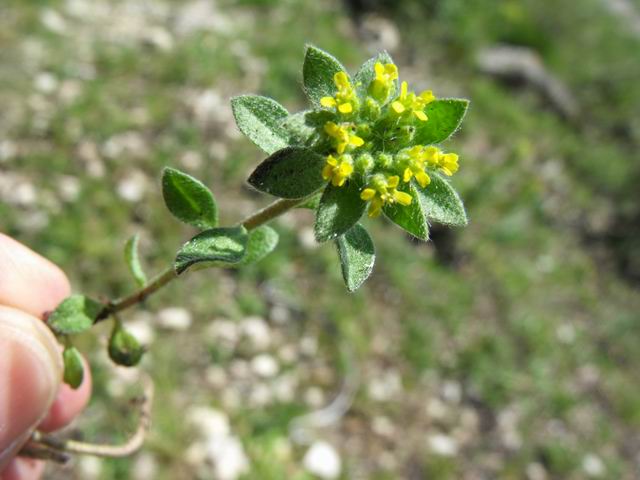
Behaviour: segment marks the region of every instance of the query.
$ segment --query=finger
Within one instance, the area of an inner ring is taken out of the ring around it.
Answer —
[[[42,321],[28,314],[12,308],[0,306],[0,472],[28,438],[31,432],[46,415],[55,398],[61,381],[63,368],[59,348],[54,336]]]
[[[61,385],[57,395],[45,419],[39,424],[38,429],[47,432],[57,430],[66,426],[82,411],[88,402],[91,393],[92,381],[88,363],[83,358],[84,370],[84,376],[82,384],[75,390],[65,384]]]
[[[0,480],[37,480],[41,478],[45,466],[44,462],[30,459],[19,458],[12,460],[5,470],[0,475]]]
[[[48,260],[7,236],[0,233],[0,305],[10,306],[24,311],[40,318],[45,311],[51,311],[66,297],[70,294],[69,282],[64,273],[55,265]]]

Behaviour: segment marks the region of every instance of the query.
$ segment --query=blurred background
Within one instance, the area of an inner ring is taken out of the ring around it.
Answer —
[[[3,0],[0,6],[0,229],[63,266],[78,293],[118,296],[134,289],[121,255],[127,237],[140,231],[144,261],[149,274],[161,270],[193,232],[173,219],[163,206],[159,186],[160,169],[167,164],[199,177],[212,188],[221,206],[223,222],[232,223],[270,200],[248,189],[243,181],[263,155],[234,127],[228,98],[245,92],[272,96],[293,111],[305,108],[300,75],[305,42],[333,52],[352,71],[381,48],[389,51],[412,87],[471,99],[471,108],[461,131],[445,148],[461,153],[461,171],[452,179],[466,203],[471,224],[465,229],[432,228],[432,243],[418,243],[383,221],[370,222],[379,256],[373,276],[358,293],[349,295],[344,288],[334,247],[314,243],[310,211],[295,211],[274,223],[282,238],[278,250],[260,264],[240,271],[212,270],[191,274],[125,316],[133,332],[151,348],[142,365],[158,384],[153,424],[143,451],[125,460],[75,459],[70,466],[50,468],[47,478],[96,479],[530,479],[640,479],[640,195],[640,2],[636,0],[30,0]],[[105,355],[106,324],[97,335],[84,335],[79,342],[92,361],[96,391],[88,410],[67,433],[89,441],[121,442],[136,422],[126,398],[137,391],[139,371],[113,368]]]

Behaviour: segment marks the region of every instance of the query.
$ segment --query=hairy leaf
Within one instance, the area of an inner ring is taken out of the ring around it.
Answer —
[[[76,294],[64,299],[48,317],[47,322],[52,329],[57,333],[67,335],[80,333],[90,328],[93,324],[95,319],[104,307],[104,305],[83,295]]]
[[[460,125],[465,115],[469,105],[469,101],[464,99],[440,99],[432,102],[425,107],[424,112],[428,117],[428,121],[424,122],[420,122],[417,126],[414,141],[415,143],[424,145],[440,143],[446,140],[456,132]]]
[[[248,264],[257,263],[274,250],[278,243],[279,237],[276,231],[267,225],[263,225],[250,231],[248,241],[245,257],[241,260],[240,264],[244,265]]]
[[[375,79],[375,72],[374,68],[375,64],[379,62],[383,64],[394,63],[394,62],[390,55],[386,52],[381,52],[374,57],[366,61],[359,69],[354,78],[356,89],[359,97],[363,99],[367,97],[370,84]],[[389,94],[389,99],[393,98],[399,90],[397,78],[393,83],[394,87]]]
[[[342,273],[347,289],[351,292],[355,291],[364,283],[371,273],[375,262],[375,253],[373,241],[365,228],[361,224],[356,224],[343,235],[336,238],[336,243],[341,264]]]
[[[303,67],[303,82],[305,91],[309,98],[315,106],[320,106],[320,98],[327,96],[333,96],[336,92],[336,88],[333,77],[338,71],[347,71],[338,60],[328,53],[314,46],[308,45],[306,49]]]
[[[326,187],[321,198],[316,214],[316,219],[314,228],[316,240],[322,242],[338,237],[348,231],[352,226],[356,224],[361,217],[367,204],[361,199],[358,187],[354,182],[349,182],[342,187],[336,187],[330,184]]]
[[[275,153],[261,163],[250,176],[247,182],[260,191],[279,197],[292,199],[305,197],[320,188],[326,182],[322,177],[322,169],[325,163],[325,158],[306,148],[300,147],[288,147]]]
[[[449,183],[440,175],[436,173],[430,173],[431,182],[425,189],[416,184],[415,186],[422,209],[428,219],[440,223],[453,226],[462,226],[467,225],[468,221],[463,203],[457,193]]]
[[[202,182],[187,174],[172,168],[166,167],[163,172],[162,179],[162,190],[165,203],[167,207],[174,216],[183,222],[199,228],[211,228],[216,226],[218,221],[217,205],[212,193]]]
[[[429,236],[429,232],[428,223],[415,188],[411,182],[403,185],[398,189],[410,194],[413,198],[410,205],[404,206],[396,203],[391,205],[388,205],[383,208],[384,213],[390,220],[415,237],[422,240],[428,240]]]
[[[240,262],[245,255],[248,238],[247,232],[244,227],[231,227],[229,228],[214,228],[200,233],[184,244],[178,252],[174,265],[176,272],[180,274],[190,267],[196,264],[206,262],[206,263],[217,262],[232,264]]]
[[[302,111],[291,115],[282,121],[282,127],[286,130],[288,138],[288,144],[292,146],[307,146],[310,142],[316,131],[316,130],[309,126],[306,121],[306,116],[311,111]]]
[[[141,265],[138,252],[139,238],[139,234],[136,233],[126,242],[124,251],[125,261],[134,279],[139,287],[143,287],[147,282],[147,278]]]
[[[289,115],[287,110],[276,101],[266,97],[255,95],[243,95],[231,99],[232,110],[238,127],[242,133],[248,137],[251,141],[268,154],[271,154],[289,145],[289,133],[282,123]]]

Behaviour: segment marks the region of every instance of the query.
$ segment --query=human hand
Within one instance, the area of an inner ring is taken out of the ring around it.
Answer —
[[[63,272],[55,265],[11,238],[0,233],[0,480],[34,480],[40,478],[44,468],[43,462],[15,456],[35,428],[47,432],[64,427],[84,408],[90,396],[91,380],[86,367],[84,382],[76,391],[62,383],[63,366],[60,346],[54,336],[41,319],[44,312],[53,310],[70,292],[69,282]]]

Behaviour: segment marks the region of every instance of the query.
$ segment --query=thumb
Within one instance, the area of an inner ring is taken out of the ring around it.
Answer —
[[[63,370],[60,350],[54,336],[42,321],[28,314],[9,307],[0,306],[0,472],[28,439],[32,431],[45,416],[55,397],[60,384]]]

